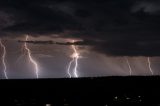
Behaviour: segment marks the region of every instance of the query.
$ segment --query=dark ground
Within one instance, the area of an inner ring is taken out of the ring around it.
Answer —
[[[107,106],[114,105],[141,106],[143,105],[148,106],[152,106],[150,105],[157,106],[160,102],[160,76],[146,77],[139,77],[133,76],[135,77],[112,77],[92,78],[88,78],[66,79],[31,79],[9,80],[0,80],[0,103],[4,105],[1,106],[6,106],[10,105],[11,106],[45,106],[45,104],[54,104],[50,106]]]

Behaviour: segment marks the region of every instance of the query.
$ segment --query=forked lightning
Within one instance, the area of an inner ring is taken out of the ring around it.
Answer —
[[[67,72],[70,78],[73,76],[77,78],[78,76],[79,78],[78,71],[78,60],[80,57],[80,55],[77,50],[75,45],[71,45],[72,48],[74,52],[73,53],[71,56],[72,59],[69,63],[67,70]],[[71,73],[71,67],[73,64],[74,62],[74,67],[72,71],[74,73]],[[74,39],[72,42],[74,43]]]

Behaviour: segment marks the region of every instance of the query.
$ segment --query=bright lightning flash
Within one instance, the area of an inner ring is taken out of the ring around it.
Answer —
[[[35,69],[35,73],[37,78],[39,78],[39,72],[38,63],[33,59],[31,55],[31,51],[28,47],[26,42],[25,41],[24,46],[27,52],[30,62],[34,65]],[[26,39],[27,42],[29,37],[29,36],[27,34]]]
[[[70,74],[70,69],[72,64],[74,61],[74,59],[72,59],[69,63],[67,70],[67,72],[70,78],[72,77],[71,72]]]
[[[151,73],[153,76],[153,71],[151,67],[151,64],[150,57],[147,58],[148,64],[148,66]]]
[[[4,44],[3,45],[1,38],[0,41],[0,45],[3,49],[2,62],[4,67],[3,71],[6,79],[8,79],[7,72],[6,73],[7,68],[5,60],[6,56],[6,48]]]
[[[74,52],[71,56],[72,59],[69,63],[69,65],[67,71],[70,78],[72,77],[71,72],[70,74],[71,70],[70,69],[73,63],[73,61],[75,65],[73,69],[73,73],[74,77],[77,77],[75,78],[79,77],[78,74],[78,60],[80,57],[80,55],[77,50],[75,45],[71,45],[72,48]],[[74,39],[73,42],[74,44]]]
[[[78,72],[77,67],[78,69],[78,63],[79,55],[78,51],[77,51],[75,46],[73,44],[72,47],[74,51],[74,54],[73,52],[72,59],[73,57],[75,61],[74,74],[75,77],[78,77]]]
[[[127,57],[125,57],[129,70],[130,75],[132,75],[132,69],[129,61]]]

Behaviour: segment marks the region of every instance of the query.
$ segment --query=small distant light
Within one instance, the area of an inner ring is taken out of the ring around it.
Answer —
[[[118,97],[116,96],[113,98],[118,99]]]
[[[46,106],[51,106],[51,104],[46,104]]]
[[[64,104],[64,106],[69,106],[69,104]]]
[[[140,98],[142,96],[137,96]]]
[[[129,100],[131,98],[128,97],[125,99]]]

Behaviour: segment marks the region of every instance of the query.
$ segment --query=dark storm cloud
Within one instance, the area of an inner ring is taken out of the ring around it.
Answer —
[[[10,0],[2,2],[1,1],[1,5],[2,7],[0,9],[4,12],[11,15],[13,18],[9,21],[13,21],[16,22],[12,25],[5,27],[1,27],[1,30],[7,32],[13,32],[23,34],[42,34],[55,33],[59,33],[64,31],[65,30],[73,30],[78,29],[80,28],[79,24],[68,14],[64,12],[66,11],[61,11],[58,9],[53,10],[55,9],[50,8],[50,2],[49,0],[44,2],[43,2],[40,0],[27,1],[25,0],[19,1],[21,0]],[[57,2],[51,2],[53,5],[53,6],[57,4]]]
[[[95,45],[93,46],[102,44],[102,42],[98,42],[89,40],[77,41],[73,43],[74,42],[56,42],[51,40],[43,41],[36,41],[38,40],[34,41],[30,41],[32,40],[28,41],[18,40],[19,43],[23,43],[27,42],[25,43],[39,44],[44,44],[42,45],[50,44],[63,45]]]
[[[102,39],[103,43],[93,46],[93,49],[100,52],[112,55],[124,55],[133,56],[138,55],[153,56],[160,55],[160,50],[157,49],[160,47],[159,41],[160,41],[160,8],[160,2],[157,0],[109,0],[101,1],[97,0],[91,1],[90,0],[80,1],[64,0],[62,1],[56,0],[5,0],[0,2],[0,19],[3,21],[0,21],[0,29],[1,33],[6,33],[13,36],[18,34],[44,35],[57,34],[61,33],[64,37],[75,37],[83,39],[93,40],[93,41]]]
[[[160,1],[155,1],[157,2],[153,1],[141,1],[137,2],[133,7],[132,10],[133,12],[137,12],[137,11],[141,10],[147,13],[153,14],[157,14],[158,13],[159,15],[160,9]]]

